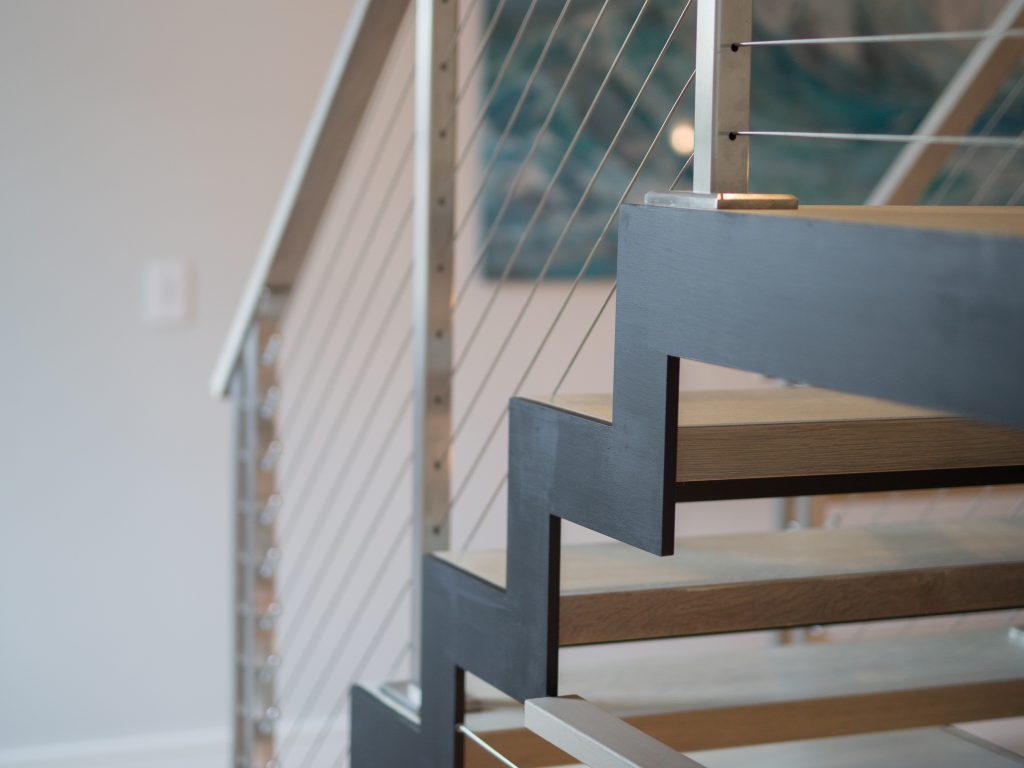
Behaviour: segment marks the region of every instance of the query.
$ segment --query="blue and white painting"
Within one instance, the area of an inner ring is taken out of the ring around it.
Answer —
[[[672,108],[694,68],[695,4],[665,48],[685,4],[684,0],[537,0],[485,0],[488,20],[499,13],[482,62],[481,88],[485,119],[477,156],[486,181],[480,209],[486,277],[534,278],[546,268],[546,277],[575,278],[587,264],[586,277],[613,276],[616,228],[609,223],[620,200],[637,201],[647,190],[667,188],[681,172],[692,148],[692,89]],[[758,48],[753,51],[752,128],[762,130],[907,134],[913,131],[972,47],[966,42]],[[754,39],[772,39],[986,28],[1003,5],[999,0],[900,0],[757,0]],[[900,148],[881,144],[758,138],[752,139],[751,190],[793,193],[806,203],[861,203],[870,192]],[[1006,203],[1020,184],[1021,164],[998,149],[955,154],[931,191],[932,202],[964,203],[982,188],[990,199],[975,202]],[[979,123],[996,135],[1019,135],[1024,129],[1024,99],[1015,99],[1021,74],[1015,72]],[[681,189],[690,186],[688,170],[679,180]],[[1001,163],[1000,179],[989,178]]]

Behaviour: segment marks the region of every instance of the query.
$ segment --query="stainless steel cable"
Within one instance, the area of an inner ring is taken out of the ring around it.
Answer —
[[[970,205],[978,205],[986,195],[987,196],[995,182],[1000,178],[1008,165],[1017,155],[1021,147],[1019,144],[1018,146],[1007,150],[986,177],[986,178],[972,197]],[[1022,132],[1020,138],[1024,143],[1024,132]]]
[[[349,450],[341,464],[341,470],[336,473],[330,489],[326,495],[326,499],[333,499],[343,486],[352,461],[364,444],[370,429],[388,391],[387,387],[382,387],[377,390],[374,400],[365,415],[362,423],[351,443]],[[412,341],[412,331],[410,327],[397,347],[383,379],[387,381],[393,380],[400,364],[405,358]],[[343,415],[347,415],[348,410],[354,405],[358,387],[354,387],[349,390],[336,420],[340,425],[344,420]],[[297,520],[305,506],[296,502],[294,513],[288,517],[289,521]],[[322,526],[326,512],[322,506],[313,529],[317,530]],[[291,522],[288,526],[282,528],[281,540],[286,540],[295,524]],[[411,397],[407,396],[406,400],[411,404]],[[331,455],[326,450],[324,456]],[[381,330],[386,329],[388,325],[384,325]]]
[[[313,442],[313,431],[318,424],[322,424],[322,416],[325,412],[330,394],[337,391],[337,381],[354,347],[362,326],[380,290],[382,280],[392,267],[399,250],[398,246],[411,220],[412,206],[411,200],[395,228],[370,287],[365,292],[355,320],[351,327],[346,328],[346,340],[327,378],[321,400],[313,412],[313,418],[288,441],[297,447],[290,458],[289,470],[283,474],[282,485],[291,485],[296,480],[298,470],[305,466],[316,467],[306,472],[306,483],[299,483],[303,488],[321,467],[315,462],[307,466],[301,461],[307,449]],[[349,388],[349,393],[357,390],[379,351],[384,332],[397,315],[398,304],[411,279],[412,265],[410,261],[397,281],[384,311],[385,322],[379,323],[373,339],[356,370],[357,374]],[[320,455],[323,455],[332,438],[337,437],[337,430],[346,413],[343,407],[325,433],[320,446]]]
[[[508,0],[499,0],[495,10],[488,24],[481,37],[473,62],[468,68],[468,73],[463,79],[462,85],[458,89],[454,98],[452,119],[454,120],[458,105],[472,82],[494,34],[495,30]]]
[[[555,99],[535,137],[525,159],[520,165],[500,208],[483,240],[484,245],[478,251],[475,260],[455,298],[457,304],[483,262],[484,256],[495,236],[525,171],[529,166],[537,152],[572,77],[592,39],[595,31],[608,6],[609,0],[605,0],[582,45]],[[458,240],[470,220],[491,178],[501,153],[529,93],[571,4],[573,0],[567,0],[551,32],[514,109],[482,175],[481,181],[453,235],[452,242]],[[465,155],[456,164],[456,173],[460,170]]]
[[[308,415],[301,429],[297,429],[299,451],[308,443],[311,432],[337,380],[358,337],[358,331],[365,319],[365,311],[356,316],[353,327],[342,327],[339,321],[342,313],[348,306],[348,297],[357,281],[363,265],[369,261],[370,246],[387,215],[395,210],[391,204],[402,176],[408,171],[408,162],[414,142],[410,139],[403,151],[392,175],[361,245],[355,252],[358,256],[356,265],[347,280],[340,299],[335,303],[328,321],[326,332],[320,335],[320,341],[311,366],[326,357],[328,341],[332,339],[334,331],[344,331],[345,342],[341,352],[334,359],[334,363],[318,396],[314,398],[307,397],[307,388],[313,377],[308,374],[298,379],[299,383],[294,394],[289,394],[298,403],[316,403],[305,410]],[[385,269],[394,253],[394,245],[392,251],[379,266],[373,287],[369,291],[363,303],[367,306],[378,288]],[[291,457],[291,466],[299,466],[298,457]],[[301,411],[291,416],[298,422]]]
[[[521,22],[506,54],[482,103],[468,138],[459,154],[456,164],[456,171],[460,168],[467,158],[469,150],[473,147],[481,129],[486,121],[486,117],[497,95],[499,89],[517,52],[537,6],[539,0],[532,0]],[[510,121],[515,119],[530,89],[531,81],[528,81],[517,101],[516,107],[513,111]],[[548,38],[549,44],[546,50],[542,50],[540,61],[545,58],[560,24],[556,22]],[[506,132],[510,129],[511,122],[507,122],[502,137],[507,140]],[[497,152],[505,145],[503,140],[498,146]],[[536,64],[534,69],[539,72]]]
[[[617,289],[617,283],[613,282],[605,298],[588,328],[574,352],[554,388],[550,397],[553,400],[560,392],[565,381],[592,335],[608,306]]]
[[[694,156],[692,153],[669,187],[670,190],[677,190],[680,182],[688,169],[692,166],[694,160]]]
[[[604,314],[617,290],[617,283],[613,281],[611,286],[602,303],[576,348],[568,363],[564,369],[550,396],[552,400],[559,394],[563,385]],[[676,189],[686,170],[692,166],[694,159],[692,152],[673,182],[671,189]]]
[[[465,725],[460,723],[457,727],[457,732],[465,736],[475,743],[482,749],[507,768],[520,768],[516,764],[511,761]]]
[[[379,625],[354,668],[351,680],[358,679],[368,666],[387,631],[396,617],[403,602],[409,596],[411,589],[411,581],[406,581],[396,594],[383,621]],[[338,721],[344,712],[349,700],[349,692],[346,688],[335,702],[331,709],[324,726],[305,755],[299,768],[306,768],[319,753],[326,741],[329,725]],[[288,754],[294,741],[294,737],[286,739],[276,757],[283,762],[283,758]],[[305,717],[310,713],[307,709]]]
[[[351,226],[367,200],[367,196],[361,195],[356,204],[351,206],[340,229],[340,233],[332,249],[327,268],[317,283],[312,296],[303,305],[307,309],[300,321],[296,321],[294,330],[291,334],[295,340],[291,345],[291,356],[296,359],[307,337],[311,337],[309,326],[316,309],[322,303],[326,287],[334,284],[330,277],[341,261],[340,256],[351,232]],[[370,188],[371,179],[375,177],[386,152],[391,151],[390,138],[395,127],[400,124],[398,117],[402,110],[407,107],[410,93],[414,80],[413,74],[411,70],[388,117],[384,131],[356,189],[363,190]],[[321,336],[321,345],[312,358],[315,363],[323,354],[323,340]],[[346,282],[345,292],[338,303],[343,303],[354,280]],[[356,251],[354,258],[358,259],[363,255]],[[411,137],[408,147],[412,147]]]
[[[465,552],[475,539],[483,523],[494,506],[502,490],[507,483],[509,475],[507,470],[506,470],[497,486],[490,496],[489,500],[482,510],[473,526],[460,548],[460,552]]]
[[[731,136],[782,138],[863,142],[987,147],[1000,148],[1019,148],[1024,142],[1021,137],[946,136],[913,134],[849,133],[836,132],[770,131],[743,130],[732,132]]]
[[[1014,193],[1007,202],[1007,206],[1012,206],[1018,204],[1024,197],[1024,182],[1023,180]]]
[[[282,486],[287,487],[295,484],[300,490],[293,507],[297,511],[303,509],[306,498],[315,478],[323,468],[323,464],[330,452],[328,448],[338,436],[355,398],[382,347],[381,343],[393,320],[401,315],[396,311],[411,279],[412,265],[409,261],[395,286],[384,312],[385,321],[380,323],[356,370],[356,375],[348,388],[344,399],[325,433],[318,452],[312,462],[305,464],[301,461],[305,454],[306,446],[312,444],[312,430],[319,421],[309,422],[305,430],[294,438],[288,438],[296,447],[290,461],[289,471],[283,475]],[[343,351],[338,360],[346,360],[361,326],[378,291],[377,278],[373,287],[367,291],[356,324],[351,328]],[[412,203],[410,202],[395,232],[378,274],[382,276],[389,270],[394,257],[398,251],[398,244],[411,218]],[[342,370],[342,365],[336,365],[329,378],[325,394],[336,391],[337,378]],[[308,467],[303,483],[297,482],[297,474],[302,467]],[[323,402],[316,411],[321,414],[325,412],[327,403]],[[282,538],[287,534],[291,525],[283,525]]]
[[[379,387],[370,407],[366,412],[360,426],[336,472],[318,513],[304,544],[296,549],[306,555],[312,537],[322,530],[334,500],[343,488],[356,458],[365,444],[372,426],[388,392],[388,386]],[[400,365],[406,358],[412,339],[411,327],[397,346],[383,378],[387,382],[392,381]],[[302,493],[303,504],[295,503],[295,512],[288,517],[289,525],[282,530],[281,540],[285,542],[302,515],[308,493]],[[407,395],[399,409],[399,414],[387,433],[386,442],[379,447],[380,454],[390,445],[394,430],[397,430],[406,409],[412,401],[411,395]],[[340,424],[344,422],[344,417],[354,403],[359,387],[355,385],[348,393],[336,420]],[[302,487],[303,491],[312,484],[312,480]],[[329,456],[331,452],[324,450],[322,455]],[[305,563],[305,559],[300,558],[298,562]]]
[[[693,72],[679,93],[614,208],[597,240],[586,258],[561,305],[525,370],[518,381],[512,397],[516,397],[527,379],[554,331],[592,262],[617,217],[619,208],[632,190],[669,123],[694,81],[696,72]],[[468,485],[486,450],[494,438],[508,411],[507,404],[488,434],[481,448],[477,452],[469,469],[449,503],[449,512],[453,509]]]
[[[544,262],[525,301],[505,336],[485,374],[451,434],[448,443],[449,447],[455,442],[468,420],[492,375],[505,352],[563,244],[587,201],[597,181],[618,144],[639,103],[671,45],[690,7],[688,1],[673,26],[599,163]],[[608,70],[605,77],[569,146],[562,158],[508,261],[500,280],[492,291],[488,301],[473,327],[469,338],[454,366],[456,373],[462,365],[508,278],[562,173],[593,112],[634,34],[648,5],[644,2]]]
[[[365,476],[348,509],[342,516],[339,526],[332,537],[309,588],[304,593],[300,609],[296,613],[296,621],[304,614],[315,593],[325,577],[331,562],[329,558],[331,553],[337,551],[356,516],[363,499],[382,464],[383,457],[391,445],[412,403],[411,391],[397,412],[383,438],[377,452],[371,462],[371,469]],[[300,552],[295,569],[282,584],[281,593],[296,583],[305,571],[305,566],[313,560],[310,549],[323,534],[323,517],[318,515],[318,525],[313,527]],[[331,511],[335,500],[334,496],[328,495],[323,510]],[[340,489],[341,484],[336,482],[335,486]]]
[[[354,559],[350,560],[342,578],[337,581],[334,589],[326,601],[325,609],[319,613],[319,619],[304,645],[295,655],[299,661],[282,684],[278,698],[285,699],[305,672],[320,642],[324,637],[324,631],[331,620],[335,618],[342,599],[353,582],[352,578],[368,549],[368,544],[376,534],[386,515],[386,511],[394,499],[402,477],[412,466],[411,456],[401,465],[392,485],[377,510],[370,528],[361,536]],[[411,529],[411,518],[405,521],[392,543],[381,560],[369,587],[364,592],[361,600],[329,658],[333,659],[341,652],[338,648],[343,647],[357,627],[359,618],[369,605],[369,600],[376,592],[388,568],[393,568],[393,559],[403,535]],[[282,640],[282,647],[288,647],[288,643]]]
[[[980,147],[969,147],[966,151],[960,154],[931,199],[930,204],[939,204],[946,198],[955,180],[975,157]],[[1022,75],[1002,100],[997,108],[986,122],[979,135],[986,136],[991,134],[997,124],[1002,120],[1009,108],[1016,100],[1024,88],[1024,75]]]
[[[412,643],[406,643],[396,656],[389,668],[388,672],[385,679],[390,681],[395,679],[396,672],[401,665],[412,652]],[[339,765],[344,765],[349,763],[351,758],[351,734],[349,734],[348,742],[339,761]]]
[[[458,372],[472,348],[498,297],[520,256],[525,245],[572,155],[589,123],[642,19],[650,0],[645,0],[616,53],[576,130],[553,173],[514,249],[507,260],[502,273],[480,315],[474,323],[470,334],[453,366],[453,375]],[[525,306],[529,306],[538,285],[544,280],[558,247],[551,252],[539,272]],[[593,175],[581,201],[585,200],[609,157],[612,144]],[[626,118],[622,123],[616,137],[620,136],[638,100],[638,96]],[[582,207],[578,204],[567,226],[571,226]],[[493,365],[477,391],[478,395],[493,371]],[[460,422],[449,442],[450,445],[464,422]],[[522,317],[522,310],[513,325],[513,332]],[[563,235],[558,244],[560,246],[567,229],[563,229]],[[457,297],[452,311],[458,307]],[[471,411],[476,398],[467,409]]]
[[[989,39],[1024,39],[1024,29],[1012,29],[1003,31],[989,30],[938,31],[910,33],[804,38],[751,41],[738,41],[731,44],[734,48],[755,47],[826,45],[853,44],[914,43],[971,41]]]

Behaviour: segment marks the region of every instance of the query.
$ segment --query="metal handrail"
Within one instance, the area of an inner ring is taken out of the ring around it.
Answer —
[[[216,398],[229,395],[231,376],[239,360],[247,333],[256,315],[260,299],[267,289],[284,294],[292,288],[304,263],[340,172],[345,163],[411,0],[357,0],[330,69],[255,263],[244,289],[211,378],[211,392]]]

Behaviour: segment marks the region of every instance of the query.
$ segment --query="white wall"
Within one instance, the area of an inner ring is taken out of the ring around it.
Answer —
[[[0,476],[3,480],[0,580],[0,765],[31,764],[38,759],[66,757],[69,764],[142,765],[151,738],[187,750],[171,761],[195,766],[201,754],[221,766],[228,719],[229,579],[229,407],[210,400],[206,386],[215,355],[340,34],[349,4],[335,0],[0,0],[0,303],[0,404],[5,430],[0,442]],[[159,331],[143,325],[140,312],[142,268],[151,259],[187,259],[194,276],[194,311],[185,328]]]

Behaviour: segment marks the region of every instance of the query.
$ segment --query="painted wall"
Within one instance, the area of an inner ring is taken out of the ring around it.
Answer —
[[[332,0],[175,0],[0,0],[0,308],[0,411],[5,429],[0,445],[3,547],[0,565],[0,764],[146,765],[151,746],[162,746],[169,765],[223,765],[229,702],[228,526],[230,409],[207,396],[208,374],[344,24],[349,3]],[[156,330],[142,323],[141,296],[144,265],[154,259],[187,260],[194,290],[191,317],[181,329]]]

